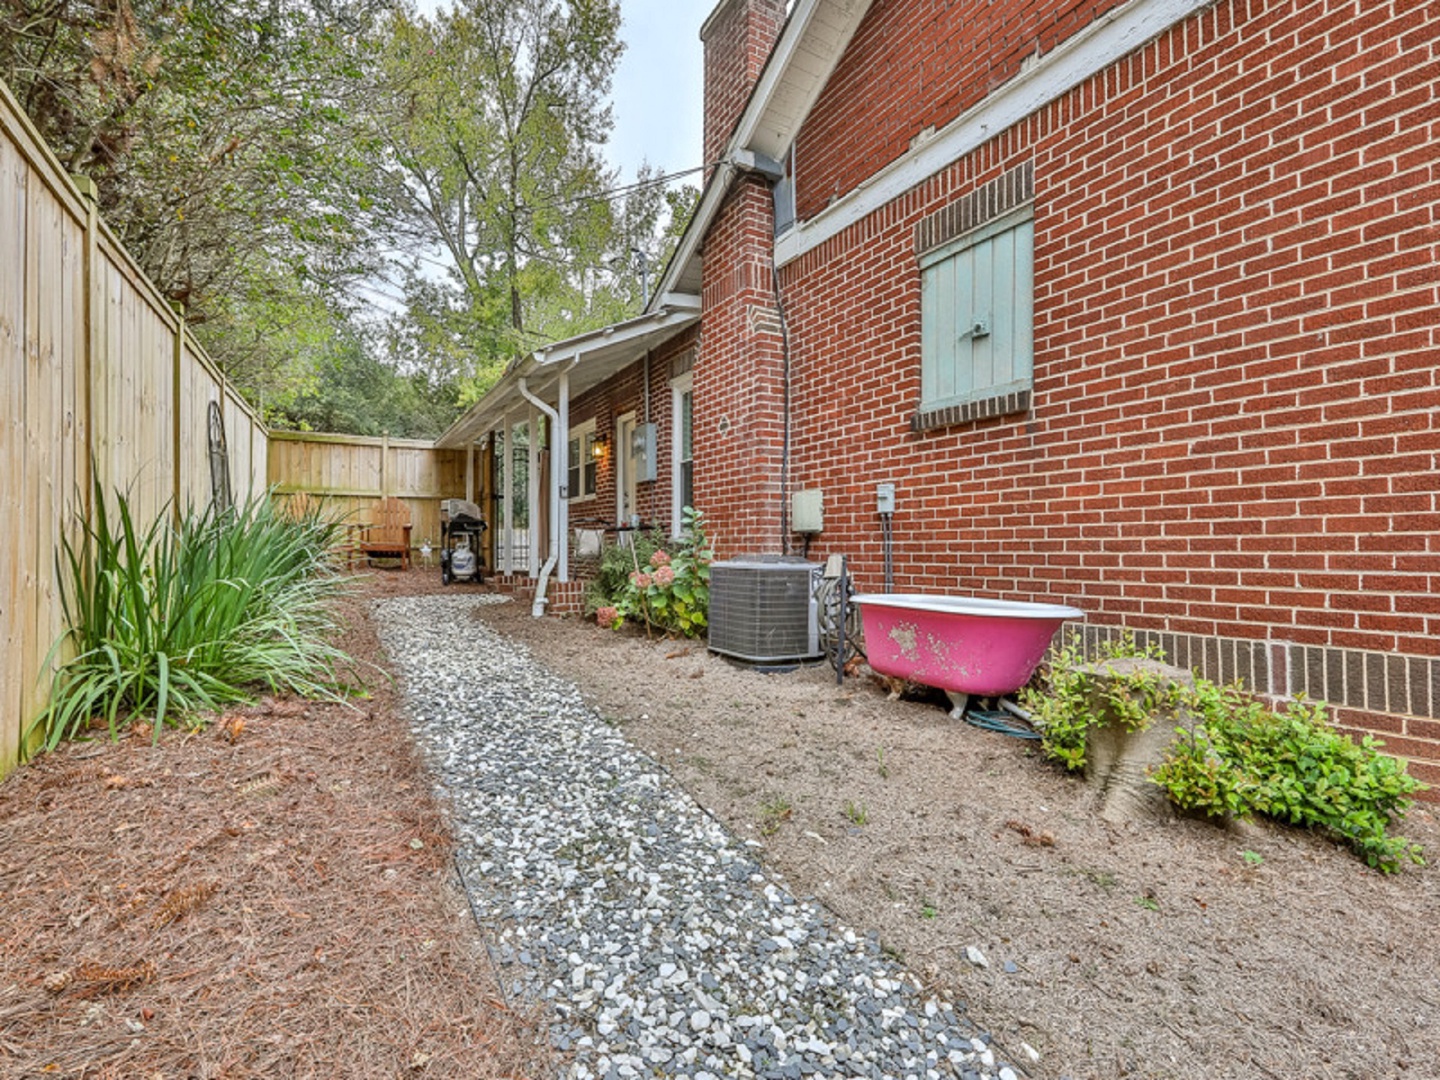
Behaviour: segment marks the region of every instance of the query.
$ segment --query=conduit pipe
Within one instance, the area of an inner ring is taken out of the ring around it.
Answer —
[[[552,465],[550,491],[549,536],[550,547],[548,559],[544,564],[537,579],[535,594],[532,604],[532,617],[538,618],[543,617],[548,601],[546,594],[548,579],[559,558],[559,520],[560,510],[559,487],[560,475]],[[526,378],[522,377],[518,381],[519,394],[546,416],[554,439],[560,439],[558,412],[529,391]],[[531,439],[535,440],[535,433],[531,431]]]

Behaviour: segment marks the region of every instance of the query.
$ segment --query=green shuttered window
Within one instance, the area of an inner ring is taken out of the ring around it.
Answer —
[[[1030,390],[1032,382],[1033,358],[1033,214],[1028,207],[990,222],[922,256],[922,410],[941,408]]]

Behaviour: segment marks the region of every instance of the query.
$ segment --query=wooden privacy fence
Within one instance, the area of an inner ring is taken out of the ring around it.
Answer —
[[[190,336],[176,314],[96,215],[94,203],[43,143],[5,85],[0,82],[0,410],[0,540],[0,776],[19,758],[21,732],[44,705],[49,691],[45,657],[63,629],[55,560],[62,539],[89,510],[92,459],[104,490],[128,490],[136,517],[147,523],[170,506],[200,505],[211,499],[211,409],[223,422],[231,488],[237,500],[264,490],[267,474],[267,431],[257,415],[232,389]]]
[[[429,441],[274,431],[270,434],[269,483],[278,495],[292,496],[304,493],[312,500],[320,500],[327,513],[348,522],[367,522],[372,505],[385,495],[400,498],[411,508],[412,542],[417,547],[427,541],[438,547],[440,536],[440,504],[443,499],[464,497],[469,490],[484,499],[488,490],[479,454],[474,452],[468,464],[465,450],[439,450]]]

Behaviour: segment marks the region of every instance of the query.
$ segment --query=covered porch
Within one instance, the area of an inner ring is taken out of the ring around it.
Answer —
[[[490,575],[503,587],[531,594],[533,615],[579,610],[584,582],[584,560],[598,555],[600,546],[637,528],[678,529],[680,502],[689,464],[689,341],[700,318],[699,296],[667,293],[646,314],[543,347],[514,361],[496,385],[436,440],[435,448],[464,453],[466,499],[479,503],[489,523]]]

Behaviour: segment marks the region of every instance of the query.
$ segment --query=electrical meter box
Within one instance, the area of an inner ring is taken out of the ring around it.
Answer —
[[[823,491],[819,489],[808,489],[795,492],[792,497],[792,527],[795,532],[807,534],[817,534],[823,531]]]
[[[880,483],[876,485],[877,513],[884,515],[894,514],[895,510],[895,485],[891,483]]]

